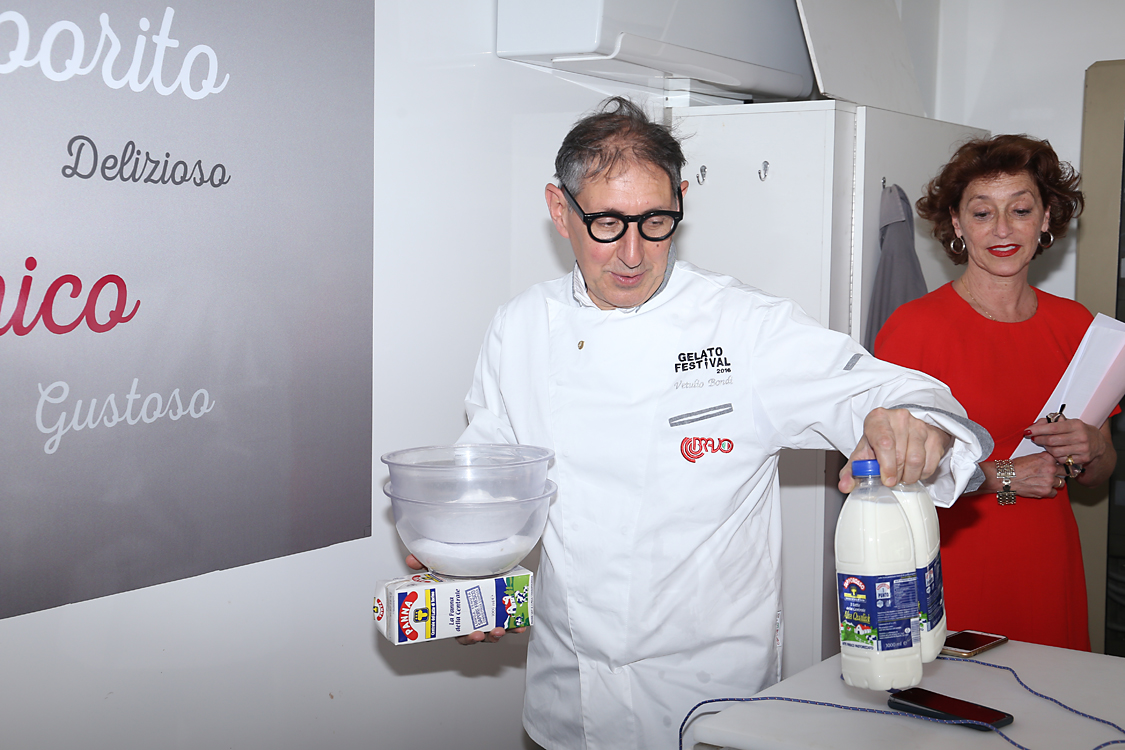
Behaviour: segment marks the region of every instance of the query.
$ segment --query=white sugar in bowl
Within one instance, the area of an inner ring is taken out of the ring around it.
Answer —
[[[397,531],[404,544],[421,563],[435,572],[458,577],[487,577],[503,573],[520,563],[536,544],[543,532],[551,499],[556,493],[555,483],[545,480],[538,495],[523,498],[490,496],[484,501],[471,499],[473,495],[454,500],[429,500],[411,499],[400,496],[390,482],[383,489],[391,501]]]

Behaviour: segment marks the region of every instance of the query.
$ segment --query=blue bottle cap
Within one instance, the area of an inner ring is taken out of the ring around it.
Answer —
[[[869,476],[878,476],[880,473],[880,468],[877,460],[861,460],[853,462],[852,469],[852,473],[854,477]]]

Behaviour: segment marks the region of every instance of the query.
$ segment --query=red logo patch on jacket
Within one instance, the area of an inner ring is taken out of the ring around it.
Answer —
[[[712,438],[686,437],[681,442],[681,454],[687,461],[694,463],[706,453],[729,453],[733,450],[734,444],[732,440],[725,438],[716,439]]]

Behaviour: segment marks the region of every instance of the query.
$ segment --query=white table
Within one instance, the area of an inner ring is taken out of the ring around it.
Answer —
[[[719,713],[703,717],[694,723],[694,737],[699,750],[712,745],[737,750],[836,750],[842,748],[889,748],[1006,750],[1013,747],[997,734],[954,725],[945,725],[904,716],[889,716],[773,700],[748,703],[733,703]],[[1074,714],[1023,689],[1008,671],[969,662],[940,659],[925,666],[920,687],[1004,711],[1015,716],[1012,724],[1001,729],[1009,738],[1031,750],[1089,750],[1108,740],[1125,740],[1125,733]],[[1071,707],[1125,727],[1125,659],[1011,641],[977,656],[975,660],[1012,667],[1028,686]],[[888,693],[849,687],[840,678],[838,654],[762,691],[758,696],[781,696],[886,710]]]

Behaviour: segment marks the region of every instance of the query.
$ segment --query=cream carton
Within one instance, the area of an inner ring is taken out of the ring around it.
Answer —
[[[490,578],[456,578],[423,571],[404,578],[378,582],[373,609],[374,618],[382,634],[396,645],[415,643],[465,635],[477,630],[488,631],[496,627],[512,628],[530,625],[533,620],[533,573],[520,565],[504,574]]]

